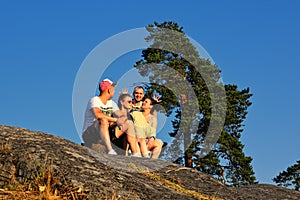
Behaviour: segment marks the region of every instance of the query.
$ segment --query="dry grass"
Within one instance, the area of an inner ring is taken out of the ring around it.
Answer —
[[[25,177],[23,179],[20,183],[15,180],[15,172],[12,172],[13,176],[11,182],[4,186],[4,189],[0,189],[0,199],[29,199],[52,200],[66,199],[79,200],[87,200],[88,196],[82,188],[74,186],[66,181],[63,173],[58,171],[53,168],[53,164],[46,153],[45,158],[43,162],[33,159],[28,163],[33,170],[32,176],[30,179]],[[12,145],[8,142],[0,144],[0,152],[13,156],[12,151]],[[14,168],[10,169],[13,170]]]
[[[36,164],[36,172],[33,179],[24,181],[22,184],[15,182],[8,185],[3,189],[0,189],[0,199],[7,200],[63,200],[88,200],[89,198],[88,194],[82,187],[74,186],[66,181],[63,173],[53,169],[53,165],[46,156],[44,163]],[[118,200],[121,198],[115,193],[107,194],[104,198],[107,200]],[[3,145],[0,147],[0,151],[6,151],[10,150],[10,146]]]
[[[5,142],[7,143],[3,143],[3,141],[0,147],[0,151],[3,152],[7,153],[11,153],[12,146],[10,142],[10,141]]]
[[[89,196],[87,190],[81,187],[73,185],[66,180],[65,173],[56,169],[54,169],[52,161],[48,158],[48,154],[46,154],[43,162],[34,159],[30,154],[29,158],[33,160],[30,161],[30,168],[34,169],[33,177],[29,179],[24,178],[24,179],[21,183],[16,181],[14,179],[2,189],[0,189],[0,199],[7,200],[69,200],[88,200]],[[12,145],[9,141],[5,141],[0,144],[0,152],[13,156],[12,151]],[[105,200],[119,200],[120,198],[114,191],[114,193],[106,195]],[[26,154],[24,151],[24,155]]]
[[[65,177],[56,170],[57,171],[54,171],[53,166],[53,164],[48,162],[48,160],[46,157],[44,164],[41,166],[39,166],[38,174],[37,172],[35,179],[24,183],[22,187],[25,187],[27,191],[30,191],[38,193],[38,195],[39,199],[48,200],[64,199],[81,200],[86,200],[88,199],[88,195],[84,193],[84,190],[80,187],[76,187],[70,184],[65,181]]]
[[[193,190],[189,190],[184,188],[180,185],[182,182],[175,179],[171,181],[170,181],[159,176],[153,173],[149,172],[144,172],[142,173],[151,179],[154,180],[163,185],[178,192],[183,193],[187,195],[194,196],[192,197],[196,199],[207,200],[219,200],[219,198],[212,196],[208,196],[200,193]]]

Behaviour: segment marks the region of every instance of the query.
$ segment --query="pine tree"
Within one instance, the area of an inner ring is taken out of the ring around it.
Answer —
[[[251,164],[252,158],[244,156],[243,149],[244,145],[240,142],[243,124],[242,124],[247,114],[247,109],[252,103],[248,100],[251,96],[249,88],[239,91],[237,86],[233,85],[227,85],[224,87],[220,80],[221,76],[221,71],[207,59],[200,58],[199,54],[197,50],[183,31],[183,28],[174,22],[167,22],[159,23],[155,22],[154,25],[149,25],[146,27],[149,32],[149,36],[145,38],[148,42],[151,42],[151,46],[142,52],[142,59],[135,64],[135,67],[143,77],[148,75],[150,82],[146,87],[148,93],[158,92],[162,97],[162,105],[166,111],[168,116],[175,112],[175,118],[172,122],[173,130],[169,135],[176,138],[168,147],[164,152],[165,157],[169,157],[174,158],[174,155],[182,154],[175,162],[182,164],[188,167],[192,167],[217,177],[226,178],[228,184],[236,186],[246,185],[255,183],[255,177]]]
[[[280,186],[289,187],[294,186],[294,188],[297,192],[298,191],[300,190],[300,160],[298,160],[295,164],[289,167],[284,171],[280,172],[279,175],[272,179],[275,183]]]

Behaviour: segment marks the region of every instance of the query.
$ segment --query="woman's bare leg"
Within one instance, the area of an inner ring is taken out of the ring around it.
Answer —
[[[162,140],[158,139],[154,139],[156,140],[152,140],[148,142],[148,144],[147,149],[152,152],[151,157],[152,158],[158,158],[161,152],[163,143]]]

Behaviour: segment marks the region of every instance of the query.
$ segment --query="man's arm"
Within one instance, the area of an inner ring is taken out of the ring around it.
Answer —
[[[107,116],[106,114],[102,113],[100,109],[95,107],[96,108],[92,108],[94,113],[95,117],[98,121],[102,119],[107,119],[110,124],[110,125],[114,123],[117,123],[118,126],[122,126],[122,124],[124,124],[127,119],[126,118],[124,115],[116,115],[116,113],[115,111],[113,115],[117,117],[115,117]]]
[[[92,109],[95,117],[97,120],[106,119],[109,121],[107,122],[117,122],[117,118],[116,118],[109,116],[105,115],[107,114],[102,113],[100,109],[96,107],[93,107]]]

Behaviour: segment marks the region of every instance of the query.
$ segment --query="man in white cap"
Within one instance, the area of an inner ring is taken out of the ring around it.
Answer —
[[[82,138],[83,138],[86,147],[91,147],[95,144],[99,144],[101,139],[102,140],[106,148],[107,153],[113,155],[117,154],[113,148],[111,144],[109,132],[109,128],[110,124],[117,123],[118,126],[120,126],[125,122],[125,118],[121,116],[119,117],[113,117],[113,113],[117,110],[119,110],[117,104],[110,99],[114,96],[114,86],[117,84],[109,79],[104,79],[99,85],[100,95],[94,97],[89,100],[85,113]]]

